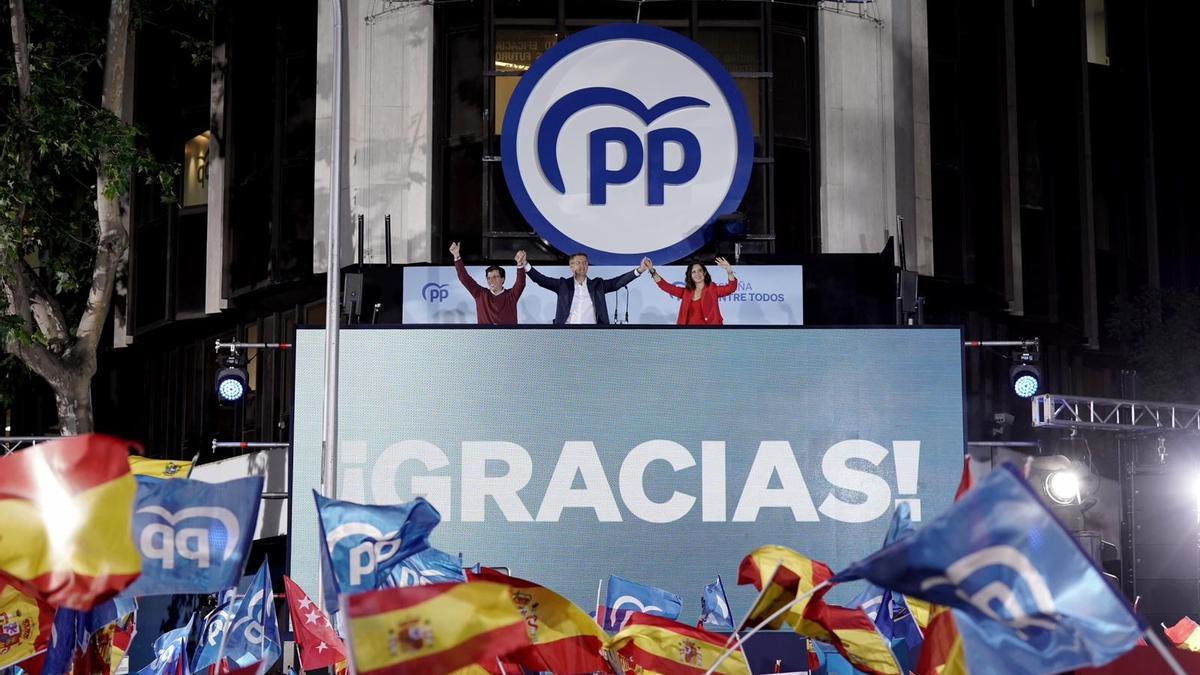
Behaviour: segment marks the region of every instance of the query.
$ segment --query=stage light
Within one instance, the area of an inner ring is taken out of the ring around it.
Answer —
[[[1049,473],[1045,480],[1044,485],[1047,496],[1056,503],[1066,505],[1080,502],[1080,479],[1077,473],[1071,469],[1061,469]]]
[[[218,356],[218,363],[220,367],[217,371],[214,384],[218,400],[223,404],[232,405],[242,401],[248,389],[248,377],[246,369],[234,350],[227,354]]]
[[[1014,392],[1019,398],[1029,398],[1037,394],[1040,389],[1040,371],[1035,364],[1037,360],[1036,352],[1023,351],[1013,357],[1015,362],[1010,371],[1010,382]]]

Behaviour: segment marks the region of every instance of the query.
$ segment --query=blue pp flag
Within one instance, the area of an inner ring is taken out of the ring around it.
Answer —
[[[622,628],[632,613],[639,612],[673,620],[677,619],[682,609],[682,602],[679,596],[664,590],[634,582],[615,575],[610,575],[607,586],[606,601],[602,609],[603,614],[601,625],[607,632],[617,632]]]
[[[430,548],[405,558],[389,570],[383,585],[393,587],[406,587],[444,583],[466,582],[466,578],[459,558],[434,548]]]
[[[876,626],[885,639],[893,642],[893,652],[897,643],[903,645],[905,653],[896,653],[897,658],[903,663],[917,663],[923,641],[923,634],[903,595],[886,590],[883,594],[880,610],[874,621]]]
[[[282,653],[270,573],[265,559],[257,573],[236,607],[223,637],[222,658],[244,668],[256,663],[264,664],[262,670],[269,669]]]
[[[879,612],[884,599],[885,590],[874,584],[868,584],[866,588],[845,606],[852,608],[861,608],[876,625],[882,629]],[[896,506],[884,542],[884,548],[912,534],[914,529],[911,519],[910,505],[906,502],[899,502]],[[890,616],[884,619],[890,621]],[[885,637],[892,637],[885,633]]]
[[[716,627],[734,629],[734,625],[725,590],[719,574],[715,583],[705,585],[701,600],[701,611],[700,622],[717,626]]]
[[[222,483],[213,483],[184,479],[161,479],[138,475],[133,522],[133,534],[142,558],[142,575],[121,593],[122,597],[174,594],[215,593],[236,584],[241,575],[248,550],[255,534],[263,484],[262,476],[238,479]]]
[[[138,675],[175,675],[188,672],[187,667],[187,639],[192,629],[193,615],[186,625],[163,634],[156,639],[153,645],[155,660],[139,671]]]
[[[210,666],[216,664],[221,648],[221,642],[237,607],[236,588],[235,594],[227,599],[209,614],[201,632],[200,643],[196,648],[191,667],[191,672],[202,673]]]
[[[949,509],[916,533],[854,564],[834,577],[835,582],[864,578],[887,589],[954,608],[980,629],[960,630],[971,669],[980,672],[1053,672],[1106,664],[1133,648],[1145,628],[1059,521],[1048,510],[1010,464],[993,471]],[[974,658],[968,636],[989,650],[976,649]]]
[[[440,521],[440,513],[422,497],[401,505],[364,505],[325,498],[314,491],[322,537],[326,544],[323,549],[327,565],[332,569],[336,588],[325,588],[326,607],[338,607],[337,593],[354,593],[381,588],[391,568],[409,556],[428,549],[428,535]]]

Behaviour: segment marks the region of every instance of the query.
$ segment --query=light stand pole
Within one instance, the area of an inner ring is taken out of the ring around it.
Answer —
[[[325,366],[322,432],[322,494],[329,498],[336,498],[336,485],[339,347],[341,277],[340,279],[341,144],[343,121],[342,109],[344,97],[343,68],[343,37],[344,0],[331,0],[333,8],[333,66],[334,72],[333,85],[330,157],[330,179],[329,212],[327,236],[327,271],[325,337]],[[324,574],[318,574],[319,601],[328,615],[337,608],[325,606]],[[325,565],[326,556],[322,555],[320,564]],[[318,544],[323,547],[327,544],[322,540]]]

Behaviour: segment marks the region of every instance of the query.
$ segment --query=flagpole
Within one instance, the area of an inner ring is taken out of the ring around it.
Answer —
[[[829,581],[824,582],[797,596],[753,628],[744,636],[733,635],[738,639],[732,646],[728,646],[705,675],[712,675],[722,662],[735,650],[741,647],[743,643],[769,623],[786,612],[799,602],[806,599],[819,590],[831,585]]]
[[[506,671],[501,660],[499,656],[496,657],[496,662],[498,666],[501,675],[507,675]]]
[[[1180,664],[1169,651],[1159,638],[1152,628],[1147,628],[1144,633],[1150,643],[1166,662],[1175,675],[1186,675],[1185,671]]]
[[[602,627],[605,625],[600,615],[601,589],[603,582],[602,577],[598,582],[596,597],[596,614],[595,619],[598,625]]]
[[[739,624],[734,630],[730,637],[726,642],[726,646],[736,639],[739,632],[744,629],[747,621],[749,617],[749,613],[754,610],[758,603],[764,596],[768,587],[773,580],[780,567],[782,567],[782,559],[780,559],[775,569],[772,573],[767,582],[762,584],[762,588],[748,611]]]

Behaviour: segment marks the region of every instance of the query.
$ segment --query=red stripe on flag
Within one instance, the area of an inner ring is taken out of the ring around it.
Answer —
[[[42,488],[38,476],[52,475],[70,498],[87,490],[130,473],[127,454],[132,443],[114,437],[98,434],[88,434],[42,443],[0,459],[0,499],[12,498],[34,501]]]
[[[86,609],[107,601],[131,584],[139,577],[141,573],[107,575],[95,577],[76,573],[70,570],[60,570],[35,577],[29,584],[38,589],[39,596],[51,605],[68,607],[74,609]]]
[[[392,588],[355,594],[347,597],[349,617],[364,617],[407,608],[426,602],[457,587],[458,583],[444,583],[402,588]]]
[[[689,637],[724,649],[726,645],[727,635],[714,633],[701,629],[697,629],[682,623],[664,618],[639,612],[634,612],[625,627],[641,625],[658,627],[680,635],[684,635]]]

